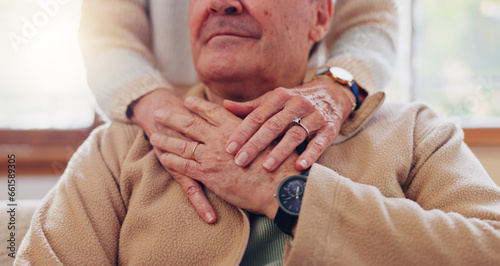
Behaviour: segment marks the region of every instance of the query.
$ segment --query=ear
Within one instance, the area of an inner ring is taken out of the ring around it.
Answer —
[[[322,40],[325,36],[328,31],[331,21],[333,17],[334,10],[332,0],[310,0],[317,3],[313,4],[315,5],[313,24],[309,34],[309,38],[314,42],[318,42]]]

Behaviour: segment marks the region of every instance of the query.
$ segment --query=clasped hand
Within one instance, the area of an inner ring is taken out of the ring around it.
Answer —
[[[240,167],[234,162],[233,157],[225,151],[225,145],[234,129],[240,125],[242,120],[221,106],[206,101],[195,97],[191,97],[185,100],[185,107],[194,114],[176,113],[175,111],[165,112],[157,118],[162,124],[184,134],[192,140],[189,140],[157,134],[153,134],[151,142],[154,147],[164,152],[160,157],[161,164],[168,170],[196,180],[202,183],[220,197],[230,203],[236,206],[254,213],[263,214],[273,220],[279,205],[274,197],[277,188],[283,179],[300,172],[293,166],[293,161],[298,158],[298,154],[293,154],[287,158],[285,162],[272,173],[265,170],[260,166],[265,155],[271,153],[271,148],[266,148],[261,155],[256,158],[254,163],[246,167]]]
[[[351,110],[351,103],[343,88],[328,77],[320,77],[304,85],[293,89],[278,88],[252,101],[240,103],[224,100],[225,108],[244,120],[227,128],[224,136],[230,135],[225,142],[218,142],[228,154],[233,155],[228,162],[234,160],[240,167],[245,167],[251,164],[255,166],[261,166],[268,172],[274,171],[294,152],[296,147],[308,138],[309,143],[305,151],[298,157],[294,155],[295,160],[286,164],[295,165],[297,170],[303,170],[311,166],[324,151],[328,147],[332,144],[338,134],[342,124],[349,115]],[[157,89],[138,100],[133,106],[133,113],[132,120],[144,129],[146,133],[152,140],[169,136],[188,140],[188,138],[162,122],[158,115],[173,112],[187,116],[190,115],[183,102],[169,91],[165,89]],[[206,222],[211,223],[216,222],[216,215],[214,209],[208,201],[199,183],[195,180],[172,170],[168,169],[170,173],[181,185],[198,213]],[[303,127],[293,126],[292,121],[296,118],[301,118],[301,123],[309,130],[309,137]],[[271,149],[267,148],[271,142],[281,137],[281,141]],[[160,157],[162,152],[154,145],[156,154]],[[260,153],[259,160],[253,162]]]

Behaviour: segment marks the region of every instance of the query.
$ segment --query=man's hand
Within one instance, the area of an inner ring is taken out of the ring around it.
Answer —
[[[284,164],[272,173],[263,170],[259,163],[263,162],[264,156],[257,157],[256,163],[244,168],[237,166],[233,160],[233,156],[225,152],[224,145],[235,128],[241,123],[240,119],[222,107],[208,102],[199,98],[189,97],[185,102],[187,108],[197,115],[188,115],[170,112],[161,117],[162,124],[181,132],[195,141],[163,136],[151,142],[156,148],[166,151],[160,158],[165,168],[170,169],[201,182],[220,197],[232,204],[255,213],[264,214],[273,220],[278,208],[278,204],[274,196],[278,187],[282,180],[291,175],[300,174],[293,165],[293,161],[299,156],[295,153],[290,156]],[[264,154],[268,153],[271,149],[265,149]]]
[[[131,120],[142,128],[152,142],[154,138],[165,136],[175,137],[185,139],[187,138],[183,135],[175,130],[163,125],[154,119],[154,114],[161,114],[169,110],[174,110],[179,113],[190,114],[188,110],[184,106],[183,101],[173,94],[170,90],[164,89],[158,89],[147,94],[139,99],[130,106],[132,111]],[[174,171],[168,171],[180,184],[187,195],[190,201],[202,219],[208,223],[212,223],[216,221],[216,214],[212,206],[206,197],[199,182]],[[158,157],[158,159],[163,152],[155,148],[155,152]]]
[[[254,160],[259,153],[278,137],[285,134],[279,143],[266,158],[262,166],[269,171],[274,171],[288,156],[294,152],[296,147],[308,138],[309,142],[306,149],[294,164],[298,170],[308,169],[333,142],[337,136],[344,122],[352,111],[352,100],[355,95],[328,77],[322,76],[308,83],[294,89],[277,88],[252,101],[241,103],[226,100],[223,107],[240,117],[245,117],[243,122],[239,125],[225,144],[227,153],[235,155],[235,162],[240,166],[244,167]],[[310,136],[301,126],[293,126],[292,121],[296,118],[300,118],[303,125],[309,130]]]

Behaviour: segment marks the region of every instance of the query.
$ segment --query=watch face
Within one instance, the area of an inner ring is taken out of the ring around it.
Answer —
[[[329,70],[334,76],[342,80],[349,81],[349,82],[353,80],[353,77],[351,73],[346,70],[342,68],[336,67],[331,67]]]
[[[297,215],[300,211],[302,200],[307,179],[305,176],[295,175],[296,176],[291,176],[284,180],[279,186],[277,195],[278,201],[282,209],[286,212],[292,215]]]

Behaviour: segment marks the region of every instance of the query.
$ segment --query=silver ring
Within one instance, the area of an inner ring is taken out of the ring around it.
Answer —
[[[197,144],[193,147],[192,152],[192,160],[195,160],[195,151],[198,146],[200,143],[198,142],[195,143]]]
[[[297,125],[303,128],[306,131],[307,135],[308,138],[310,134],[308,129],[301,123],[301,118],[296,118],[291,122],[295,125]]]

